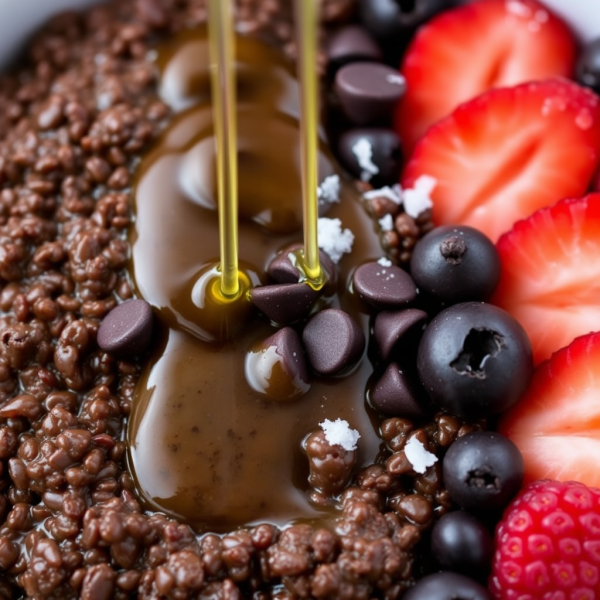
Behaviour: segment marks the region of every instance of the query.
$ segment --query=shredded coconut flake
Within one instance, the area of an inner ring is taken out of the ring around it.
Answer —
[[[340,199],[340,189],[341,187],[339,175],[334,174],[326,177],[318,188],[317,195],[320,203],[339,203]]]
[[[402,86],[405,85],[405,78],[400,74],[390,74],[386,76],[386,81],[389,83]]]
[[[415,437],[411,437],[405,446],[404,450],[406,457],[411,464],[414,471],[420,474],[424,474],[428,468],[435,464],[439,459],[433,454],[426,450],[422,442]]]
[[[393,230],[394,229],[394,225],[393,218],[391,214],[387,214],[379,220],[379,224],[383,232],[388,232]]]
[[[392,262],[391,260],[386,257],[381,257],[377,262],[378,262],[378,264],[384,267],[391,267],[393,263]]]
[[[352,147],[352,152],[356,157],[359,165],[362,170],[361,175],[361,180],[368,181],[375,175],[379,173],[379,168],[373,163],[372,159],[373,151],[371,143],[365,138],[359,138],[356,143]]]
[[[433,202],[430,196],[437,184],[436,179],[427,175],[423,175],[416,180],[412,189],[405,189],[402,196],[405,212],[410,216],[414,218],[418,217],[423,212],[429,209],[433,206]]]
[[[364,199],[370,200],[381,197],[386,198],[390,200],[399,205],[402,203],[402,191],[400,186],[389,187],[389,186],[382,187],[384,188],[369,191],[363,194]]]
[[[351,252],[354,240],[354,235],[351,230],[347,228],[342,231],[342,225],[340,219],[332,219],[324,217],[318,219],[318,242],[319,248],[323,250],[329,256],[333,262],[337,264],[343,255]]]
[[[346,421],[339,418],[334,421],[327,419],[323,421],[320,425],[325,435],[327,442],[332,445],[338,445],[347,451],[353,451],[357,449],[357,443],[360,437],[359,431],[350,428],[349,423]]]

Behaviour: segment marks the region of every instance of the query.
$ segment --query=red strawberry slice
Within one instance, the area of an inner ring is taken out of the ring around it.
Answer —
[[[556,353],[536,370],[528,392],[502,419],[499,430],[516,444],[522,452],[525,464],[525,477],[527,481],[547,478],[563,481],[579,481],[590,486],[600,487],[600,469],[597,464],[600,453],[600,333],[593,333],[576,339],[572,344]]]
[[[423,27],[415,37],[405,56],[401,71],[407,82],[407,92],[398,109],[397,126],[408,156],[415,144],[432,124],[451,113],[458,105],[475,97],[493,87],[508,87],[529,81],[571,75],[576,55],[576,47],[572,34],[563,22],[535,0],[482,0],[443,13]]]
[[[438,224],[466,224],[479,229],[495,240],[518,220],[565,197],[581,196],[587,189],[600,156],[600,99],[590,91],[566,80],[558,79],[524,84],[516,87],[492,90],[461,106],[451,115],[432,127],[418,145],[403,174],[402,185],[410,188],[421,174],[433,176],[438,182],[432,194],[434,221]]]
[[[600,331],[600,194],[596,193],[581,199],[564,200],[549,208],[541,209],[525,220],[518,222],[511,231],[501,237],[497,245],[502,265],[500,282],[492,301],[506,310],[522,324],[531,339],[536,364],[550,357],[552,353],[566,346],[575,338],[593,331]]]

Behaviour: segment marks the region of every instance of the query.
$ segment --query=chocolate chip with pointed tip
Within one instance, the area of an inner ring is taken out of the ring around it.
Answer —
[[[417,295],[416,285],[408,273],[396,266],[383,266],[377,262],[370,262],[362,265],[356,269],[353,278],[354,289],[359,297],[376,309],[384,309],[404,306],[414,301]]]
[[[387,368],[382,376],[372,388],[369,395],[370,401],[373,407],[380,412],[388,416],[420,418],[426,414],[426,409],[419,400],[415,386],[396,363],[392,363]]]
[[[295,263],[296,258],[292,259],[289,255],[303,248],[303,244],[293,244],[280,252],[271,262],[267,268],[267,273],[272,279],[278,283],[298,283],[300,278],[300,271]],[[337,283],[337,267],[325,252],[319,250],[320,264],[327,276],[326,292],[331,289],[335,290]]]
[[[423,310],[412,308],[396,311],[384,311],[378,314],[375,320],[374,327],[374,336],[379,348],[382,359],[386,361],[398,343],[405,335],[409,331],[418,326],[423,326],[427,319],[428,315]]]
[[[335,88],[341,107],[348,118],[358,125],[366,125],[385,122],[390,118],[398,102],[406,90],[406,82],[403,76],[397,70],[382,64],[367,62],[354,62],[339,69],[335,78]]]
[[[358,25],[348,25],[343,27],[331,35],[327,45],[327,54],[329,61],[329,68],[332,73],[343,66],[352,62],[363,61],[381,61],[383,57],[381,49],[374,38],[366,29]]]
[[[277,284],[253,288],[250,292],[250,298],[255,307],[272,321],[278,324],[285,325],[296,322],[308,315],[320,293],[304,283],[293,283],[289,284]]]
[[[306,325],[302,334],[302,338],[311,367],[317,373],[323,375],[335,375],[354,366],[362,356],[365,346],[365,336],[361,328],[349,314],[339,309],[326,309],[313,316]]]
[[[144,353],[150,344],[154,327],[154,316],[150,305],[142,299],[133,299],[122,303],[110,311],[104,318],[99,327],[97,337],[97,343],[102,350],[124,357],[135,357]]]
[[[306,393],[310,387],[310,375],[302,343],[297,332],[290,327],[284,327],[271,336],[255,345],[246,356],[245,374],[249,385],[255,390],[274,400],[292,400]]]

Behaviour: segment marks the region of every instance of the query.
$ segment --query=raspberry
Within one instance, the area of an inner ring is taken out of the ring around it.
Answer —
[[[577,482],[536,481],[523,490],[508,508],[496,531],[496,550],[489,588],[498,600],[600,600],[600,490]]]

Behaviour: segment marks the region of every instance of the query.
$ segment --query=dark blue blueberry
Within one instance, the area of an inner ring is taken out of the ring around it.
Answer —
[[[487,431],[478,431],[460,437],[452,444],[443,461],[443,480],[452,499],[463,509],[482,514],[502,511],[520,489],[524,474],[524,463],[521,453],[512,441],[498,433]]]
[[[454,511],[443,516],[434,526],[431,537],[431,550],[432,554],[442,568],[461,573],[479,580],[486,577],[490,570],[494,548],[492,536],[483,523],[473,515],[462,511]]]
[[[434,298],[449,305],[467,301],[485,301],[493,294],[500,277],[500,259],[495,246],[489,238],[476,229],[466,226],[442,226],[431,231],[418,242],[414,249],[411,261],[411,273],[419,288]]]
[[[482,585],[471,579],[459,574],[446,572],[429,575],[419,580],[416,585],[403,595],[401,600],[493,600],[491,594]]]
[[[522,326],[505,311],[490,304],[471,302],[454,305],[438,314],[426,329],[418,349],[417,365],[420,380],[434,402],[450,413],[470,420],[499,414],[514,404],[526,390],[530,380],[533,368],[531,344]]]

